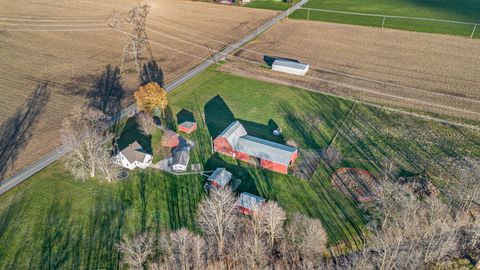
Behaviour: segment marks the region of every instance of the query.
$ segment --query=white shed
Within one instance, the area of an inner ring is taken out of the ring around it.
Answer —
[[[291,74],[304,76],[307,72],[309,69],[309,65],[307,64],[302,64],[302,63],[289,60],[282,59],[278,59],[273,62],[272,66],[272,70]]]

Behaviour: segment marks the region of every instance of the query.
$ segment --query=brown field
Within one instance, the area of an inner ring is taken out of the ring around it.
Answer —
[[[454,36],[421,33],[319,22],[292,20],[285,20],[237,53],[223,69],[234,73],[271,81],[284,83],[372,102],[416,110],[420,110],[431,113],[475,120],[480,120],[480,41]],[[274,72],[259,65],[264,63],[264,55],[294,59],[310,64],[310,70],[305,78]]]
[[[114,10],[129,10],[137,1],[112,0],[102,1],[42,1],[20,0],[18,1],[4,1],[0,6],[0,86],[0,164],[11,156],[15,162],[8,174],[39,158],[59,144],[59,130],[63,118],[67,116],[72,108],[87,103],[89,94],[99,85],[104,84],[113,85],[118,84],[118,76],[107,73],[107,65],[119,66],[123,44],[126,36],[106,26],[103,20]],[[159,0],[154,3],[150,12],[147,32],[151,41],[153,54],[167,82],[172,80],[210,56],[209,50],[199,47],[194,47],[178,39],[198,43],[216,50],[221,48],[225,45],[211,40],[216,40],[226,43],[236,40],[275,15],[273,11],[250,9],[187,1]],[[131,75],[123,78],[125,92],[125,98],[118,102],[116,109],[131,102],[131,92],[135,85],[135,76]],[[196,31],[197,37],[177,30],[182,29]],[[47,88],[34,93],[38,86],[45,83]],[[199,35],[210,39],[197,40]]]

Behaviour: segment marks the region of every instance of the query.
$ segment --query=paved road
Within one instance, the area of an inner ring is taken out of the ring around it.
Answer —
[[[169,92],[173,90],[179,86],[200,73],[206,69],[211,65],[215,63],[214,59],[220,59],[234,52],[263,32],[267,30],[280,21],[285,18],[291,13],[299,8],[309,0],[303,0],[291,7],[291,8],[279,14],[269,21],[262,25],[252,32],[238,41],[228,46],[224,49],[181,76],[167,85],[166,85],[165,89]],[[67,150],[62,147],[60,147],[50,152],[42,158],[25,167],[12,176],[1,181],[0,184],[0,195],[1,195],[27,179],[31,176],[59,159],[66,154]],[[136,111],[136,105],[131,105],[112,117],[113,122],[120,120],[133,115]]]

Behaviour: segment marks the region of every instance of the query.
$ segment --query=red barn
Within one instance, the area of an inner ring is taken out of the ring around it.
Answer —
[[[179,131],[185,132],[185,133],[189,134],[194,131],[196,130],[197,126],[196,122],[186,121],[182,123],[178,126]]]
[[[228,126],[214,141],[214,149],[215,151],[232,157],[247,162],[253,161],[263,168],[277,172],[287,174],[289,165],[293,163],[297,157],[299,151],[295,148],[290,146],[280,144],[259,138],[248,135],[245,129],[239,121],[235,121]]]

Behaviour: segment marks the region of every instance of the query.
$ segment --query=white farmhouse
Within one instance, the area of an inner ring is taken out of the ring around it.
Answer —
[[[309,69],[309,65],[307,64],[303,64],[299,62],[283,59],[278,59],[273,62],[272,66],[272,70],[291,74],[304,76],[308,71]]]
[[[190,147],[188,146],[180,146],[173,150],[172,155],[172,161],[171,165],[173,171],[186,171],[187,169],[188,164],[189,160],[189,155]]]
[[[117,154],[113,159],[114,163],[128,169],[132,170],[138,167],[144,169],[149,166],[152,162],[152,155],[145,152],[145,151],[140,145],[137,141],[135,141]]]

